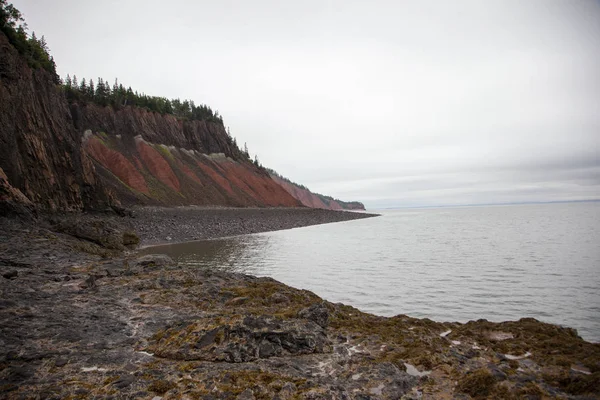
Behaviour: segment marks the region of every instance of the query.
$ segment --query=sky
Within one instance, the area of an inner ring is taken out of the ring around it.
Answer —
[[[589,0],[325,1],[242,0],[202,1],[146,1],[13,0],[14,5],[22,11],[31,31],[44,35],[57,64],[59,74],[121,82],[145,94],[193,100],[218,110],[240,145],[246,141],[251,154],[257,154],[260,162],[312,190],[346,200],[360,200],[369,208],[600,199],[600,1]]]

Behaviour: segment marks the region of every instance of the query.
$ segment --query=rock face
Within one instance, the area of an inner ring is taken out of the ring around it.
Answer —
[[[234,206],[275,206],[298,207],[300,203],[271,179],[267,172],[254,166],[230,141],[222,124],[200,121],[183,121],[172,116],[149,112],[140,108],[126,107],[117,110],[92,104],[68,104],[63,92],[44,70],[31,70],[4,35],[0,33],[0,183],[0,205],[4,215],[32,206],[44,210],[70,210],[101,209],[119,204],[182,205],[188,204]]]
[[[298,200],[305,206],[313,208],[318,208],[334,210],[366,210],[363,204],[359,202],[346,202],[333,199],[329,197],[314,193],[307,189],[299,186],[280,177],[275,175],[271,175],[272,179],[282,186],[285,190]]]
[[[4,172],[5,181],[14,188],[18,190],[31,202],[42,208],[54,210],[60,209],[75,210],[97,207],[108,203],[108,195],[102,184],[97,179],[92,161],[82,147],[82,138],[75,128],[64,96],[59,87],[53,84],[50,76],[46,71],[30,69],[9,42],[4,34],[0,33],[0,167]]]
[[[0,170],[0,216],[7,216],[13,214],[27,214],[33,205],[25,195],[20,190],[13,187],[8,181],[8,179],[1,167]]]
[[[4,34],[0,34],[0,167],[3,171],[1,208],[3,215],[22,208],[19,204],[45,210],[78,210],[137,205],[209,205],[247,207],[293,207],[304,206],[329,209],[364,208],[361,203],[338,203],[332,199],[288,187],[274,181],[266,170],[257,167],[233,144],[222,123],[179,119],[172,115],[163,115],[140,108],[127,106],[117,109],[89,103],[68,103],[60,87],[55,85],[47,71],[31,69],[9,42]]]
[[[264,171],[238,155],[237,149],[227,146],[225,131],[215,127],[216,124],[197,121],[180,121],[170,116],[162,116],[139,109],[127,108],[117,111],[92,105],[81,107],[74,105],[72,109],[78,120],[77,124],[84,127],[84,149],[93,159],[103,182],[123,204],[156,205],[206,205],[270,207],[274,206],[291,207],[301,206],[300,202],[289,194]],[[154,129],[165,129],[166,136],[159,136]],[[150,139],[173,143],[169,145],[153,143]],[[178,143],[167,135],[184,138]],[[204,153],[215,149],[221,149],[219,153]],[[181,134],[170,132],[179,129]],[[185,137],[189,133],[193,139]],[[195,128],[187,129],[188,124]],[[181,146],[197,146],[191,148]]]

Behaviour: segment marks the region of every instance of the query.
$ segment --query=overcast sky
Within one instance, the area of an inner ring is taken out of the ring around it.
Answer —
[[[259,1],[145,1],[14,0],[32,30],[46,38],[60,73],[119,81],[147,94],[192,99],[219,111],[239,143],[247,142],[252,155],[256,153],[263,164],[316,191],[346,200],[361,200],[369,207],[437,205],[600,199],[600,2],[571,0],[459,1]]]

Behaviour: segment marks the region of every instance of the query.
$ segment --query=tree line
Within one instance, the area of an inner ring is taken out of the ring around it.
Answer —
[[[5,0],[0,0],[0,29],[7,37],[9,41],[18,52],[26,59],[29,66],[35,69],[44,69],[50,73],[55,83],[60,83],[60,78],[56,71],[56,65],[53,58],[49,53],[49,48],[43,35],[39,39],[33,31],[30,37],[27,33],[27,26],[19,10]]]
[[[165,114],[170,114],[180,118],[215,122],[223,124],[223,120],[217,111],[213,111],[209,106],[202,104],[197,106],[192,100],[168,99],[164,97],[147,95],[133,90],[130,86],[126,88],[116,78],[112,87],[109,82],[99,77],[95,84],[92,78],[87,81],[85,77],[79,82],[76,76],[67,75],[62,85],[65,91],[67,99],[71,102],[77,101],[90,102],[104,106],[111,106],[116,109],[126,106],[132,106],[144,108],[150,111]]]

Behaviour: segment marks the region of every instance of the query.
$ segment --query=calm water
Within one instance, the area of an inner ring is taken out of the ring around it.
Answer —
[[[600,203],[566,203],[560,204],[421,209],[382,211],[382,217],[216,240],[155,247],[146,251],[166,253],[183,263],[204,268],[218,268],[271,277],[298,288],[308,289],[331,301],[350,304],[364,311],[387,316],[403,314],[443,321],[462,321],[483,318],[495,321],[514,320],[526,316],[573,327],[587,340],[600,342]]]

